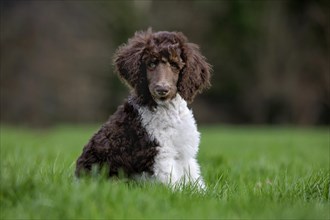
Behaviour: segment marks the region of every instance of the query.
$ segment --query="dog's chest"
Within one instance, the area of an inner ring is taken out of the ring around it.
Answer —
[[[196,123],[192,113],[188,108],[186,102],[179,96],[178,96],[165,106],[158,106],[156,110],[152,111],[147,108],[143,108],[139,109],[139,113],[141,117],[142,124],[151,138],[155,139],[159,144],[162,150],[175,157],[184,159],[185,158],[190,158],[195,156],[197,152],[200,138],[197,129]]]

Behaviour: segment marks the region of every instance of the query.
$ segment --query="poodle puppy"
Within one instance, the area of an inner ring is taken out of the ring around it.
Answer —
[[[76,175],[79,176],[83,173],[90,173],[94,165],[98,169],[105,168],[107,173],[111,177],[123,174],[127,177],[136,178],[149,178],[172,186],[183,184],[195,184],[201,188],[205,187],[196,158],[200,141],[200,137],[192,111],[187,107],[187,103],[191,103],[197,93],[210,86],[210,78],[211,66],[207,62],[205,57],[201,54],[197,45],[189,42],[182,32],[169,32],[165,31],[155,32],[150,29],[138,32],[116,51],[114,58],[114,63],[119,76],[128,86],[131,90],[130,96],[126,100],[90,140],[84,148],[76,164]]]

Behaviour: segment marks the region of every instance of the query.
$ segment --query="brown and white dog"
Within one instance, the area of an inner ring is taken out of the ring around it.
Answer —
[[[192,102],[196,94],[210,86],[210,74],[211,68],[204,56],[202,56],[197,45],[189,42],[181,32],[169,32],[165,31],[155,32],[149,29],[146,31],[137,33],[116,51],[114,62],[120,77],[131,89],[131,94],[128,98],[90,140],[77,160],[76,175],[90,172],[95,164],[99,168],[106,168],[109,176],[115,176],[122,172],[129,177],[147,176],[163,183],[173,185],[185,183],[196,184],[201,188],[205,186],[200,173],[200,168],[196,159],[200,140],[200,136],[191,110],[187,107],[187,103]]]

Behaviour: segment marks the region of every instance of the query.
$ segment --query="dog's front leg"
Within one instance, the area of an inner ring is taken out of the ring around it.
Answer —
[[[155,179],[165,184],[174,185],[180,180],[180,177],[178,172],[177,172],[175,159],[174,158],[174,153],[169,149],[159,147],[158,152],[159,150],[159,152],[155,159],[154,170],[154,175]]]
[[[191,158],[188,162],[185,168],[185,174],[184,178],[194,185],[196,184],[199,189],[203,189],[204,190],[206,189],[205,184],[201,175],[200,174],[200,167],[196,159],[195,158]]]

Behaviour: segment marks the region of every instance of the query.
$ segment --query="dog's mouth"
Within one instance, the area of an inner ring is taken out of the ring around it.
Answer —
[[[163,93],[158,91],[158,92],[156,91],[152,91],[151,94],[152,98],[158,103],[164,103],[169,101],[174,98],[175,94],[172,93],[174,92],[169,92]]]
[[[156,101],[165,102],[171,99],[171,97],[167,95],[168,96],[161,96],[153,94],[152,95],[153,99]]]
[[[171,99],[169,97],[161,97],[157,99],[162,102],[167,102],[165,101],[169,100]]]

